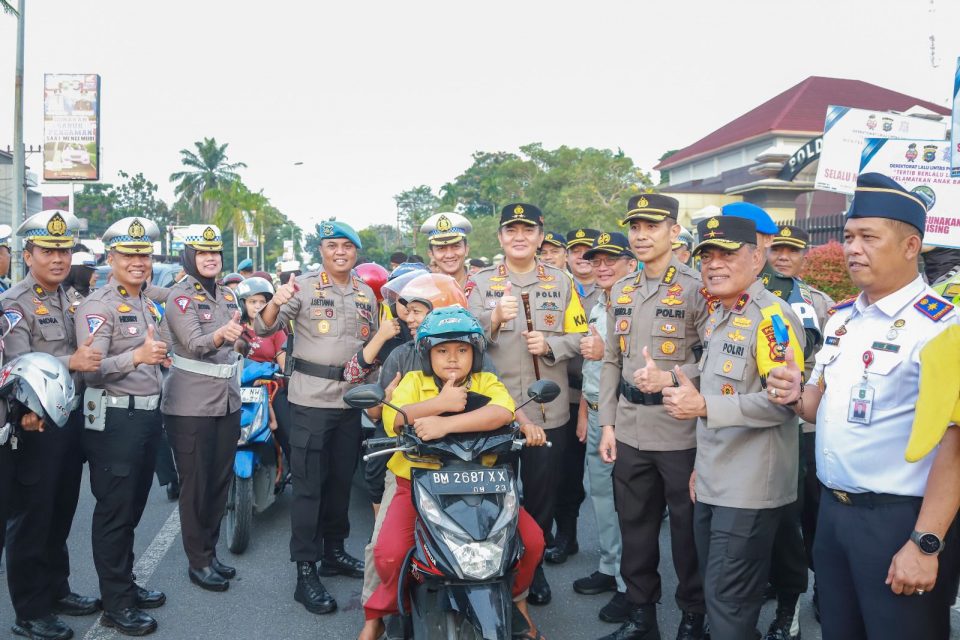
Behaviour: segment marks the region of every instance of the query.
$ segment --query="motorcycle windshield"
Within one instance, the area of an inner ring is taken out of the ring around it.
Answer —
[[[512,424],[492,431],[482,432],[451,434],[441,439],[427,442],[419,442],[417,449],[421,456],[435,456],[441,458],[454,458],[466,462],[470,462],[478,459],[484,455],[501,453],[509,451],[516,434],[516,429]]]

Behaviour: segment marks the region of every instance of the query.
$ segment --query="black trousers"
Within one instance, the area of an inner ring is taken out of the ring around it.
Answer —
[[[200,569],[209,566],[216,555],[216,548],[233,472],[233,466],[240,429],[240,410],[225,416],[207,417],[165,415],[164,420],[174,453],[181,483],[179,509],[184,550],[191,568]]]
[[[279,443],[288,465],[290,460],[290,432],[292,428],[292,420],[291,407],[288,398],[288,391],[285,386],[280,388],[275,396],[272,404],[277,422],[277,428],[273,435]]]
[[[816,465],[816,433],[803,433],[801,441],[801,465],[805,467],[802,484],[803,498],[803,505],[801,515],[801,526],[808,568],[814,571],[813,550],[817,525],[817,515],[819,508],[821,494]]]
[[[18,619],[35,619],[51,613],[55,601],[71,593],[68,580],[70,572],[69,556],[66,543],[77,506],[82,475],[83,457],[81,444],[82,414],[78,407],[70,416],[63,428],[46,427],[43,432],[21,432],[18,436],[18,448],[13,454],[15,477],[10,515],[8,519],[6,544],[7,558],[7,577],[11,599]]]
[[[12,494],[12,489],[15,481],[13,452],[10,443],[0,446],[0,560],[2,560],[2,554],[4,546],[8,514],[11,506]]]
[[[322,558],[324,540],[341,541],[348,537],[350,528],[348,515],[352,477],[358,461],[361,439],[361,418],[359,409],[335,409],[306,407],[291,402],[292,423],[291,438],[291,469],[293,476],[293,501],[291,507],[291,539],[290,544],[291,562],[315,562]]]
[[[524,507],[542,529],[545,537],[549,539],[554,519],[559,485],[563,474],[567,472],[562,466],[568,437],[567,431],[568,427],[564,426],[544,431],[552,446],[524,447],[521,453],[520,468]]]
[[[84,451],[89,462],[91,490],[97,501],[93,514],[92,531],[93,560],[99,579],[101,597],[105,610],[114,611],[136,606],[136,587],[132,578],[134,533],[143,513],[149,494],[162,431],[160,410],[151,411],[111,407],[106,408],[104,431],[85,430],[83,434]]]
[[[166,486],[172,482],[179,481],[179,477],[177,471],[172,450],[169,439],[165,429],[162,429],[157,447],[157,452],[155,462],[155,471],[158,483],[162,486]]]
[[[689,480],[694,467],[696,449],[677,451],[642,451],[618,441],[613,473],[614,495],[622,537],[621,575],[627,587],[627,598],[635,604],[655,604],[661,600],[661,579],[658,569],[660,558],[659,535],[664,507],[669,506],[672,555],[678,582],[675,598],[679,609],[700,614],[705,612],[703,588],[694,540],[693,517],[694,506],[689,495]]]
[[[706,608],[713,640],[745,640],[753,637],[763,602],[763,595],[769,574],[774,536],[781,519],[781,509],[745,509],[715,506],[697,501],[694,508],[694,529],[700,570],[703,577]]]
[[[821,494],[817,535],[814,550],[817,573],[823,640],[879,640],[913,638],[928,640],[947,640],[950,634],[950,608],[956,599],[959,561],[957,522],[952,525],[945,539],[945,547],[939,558],[939,571],[935,588],[925,594],[908,596],[894,594],[884,582],[892,559],[908,540],[916,522],[922,500],[918,498],[909,502],[874,506],[846,506],[837,501],[825,488]]]
[[[586,443],[578,440],[576,434],[577,418],[579,410],[579,404],[570,404],[570,419],[565,427],[566,435],[565,451],[561,464],[564,471],[561,476],[558,488],[554,519],[556,523],[558,534],[562,529],[575,538],[580,508],[586,496],[584,482]]]
[[[806,466],[801,453],[799,470],[797,500],[783,507],[781,513],[781,519],[774,540],[770,578],[770,583],[778,594],[798,595],[804,593],[808,586],[808,564],[801,527],[801,518],[805,501],[804,486]],[[802,438],[803,433],[797,436]]]

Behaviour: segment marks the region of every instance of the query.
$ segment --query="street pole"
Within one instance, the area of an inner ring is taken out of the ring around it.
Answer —
[[[25,160],[25,152],[23,142],[23,89],[24,67],[24,22],[25,0],[19,0],[18,5],[17,47],[15,81],[14,103],[13,190],[11,225],[13,232],[11,239],[11,284],[19,281],[22,277],[21,240],[16,234],[23,220],[26,193]]]

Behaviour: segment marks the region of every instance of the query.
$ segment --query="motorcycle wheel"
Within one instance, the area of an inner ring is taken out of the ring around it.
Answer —
[[[251,532],[254,501],[252,478],[241,478],[234,475],[231,482],[226,509],[224,517],[226,526],[226,538],[228,549],[235,554],[239,554],[245,551],[248,546]]]

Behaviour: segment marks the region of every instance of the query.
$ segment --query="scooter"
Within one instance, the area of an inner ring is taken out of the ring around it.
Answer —
[[[231,552],[238,554],[244,552],[249,544],[253,515],[262,513],[276,501],[276,497],[285,488],[285,475],[282,450],[269,427],[270,405],[278,388],[279,367],[273,362],[255,362],[245,358],[241,375],[241,429],[224,519],[227,546]]]
[[[382,403],[397,410],[405,421],[398,437],[366,440],[367,458],[401,452],[413,462],[427,458],[442,465],[440,469],[413,468],[411,476],[412,498],[416,510],[415,543],[404,559],[398,590],[399,615],[407,620],[405,637],[418,639],[509,640],[512,636],[513,612],[512,587],[516,565],[524,550],[517,529],[520,501],[513,470],[508,461],[526,444],[515,424],[483,433],[452,434],[438,440],[426,442],[417,437],[405,412],[384,401],[384,391],[377,385],[364,385],[348,391],[343,398],[350,407],[367,409]],[[545,403],[554,400],[561,391],[556,383],[542,379],[528,389],[529,402]],[[478,463],[483,455],[498,454],[498,464],[489,468]],[[405,605],[409,594],[410,608]]]

